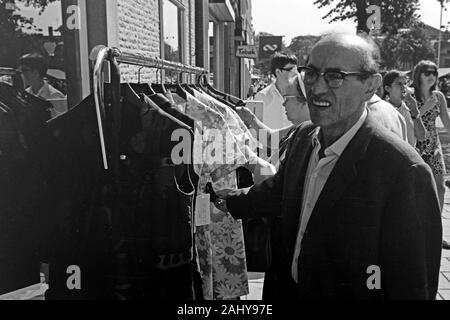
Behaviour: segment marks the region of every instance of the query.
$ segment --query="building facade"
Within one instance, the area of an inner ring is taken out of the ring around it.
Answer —
[[[91,51],[98,46],[118,47],[124,53],[145,57],[153,57],[181,63],[187,65],[200,67],[210,71],[210,83],[220,90],[244,98],[251,83],[250,72],[254,61],[235,57],[237,45],[253,44],[254,34],[252,24],[252,0],[63,0],[59,0],[44,10],[52,10],[51,14],[60,25],[52,27],[60,32],[56,35],[62,38],[58,42],[64,44],[64,70],[68,96],[69,106],[74,106],[91,93],[92,56]],[[179,75],[149,68],[143,68],[121,64],[122,82],[149,82],[172,81],[179,79]],[[14,63],[22,54],[38,50],[20,45],[12,57],[8,57],[8,61],[0,55],[0,67],[10,67],[15,68]],[[8,8],[13,13],[26,14],[34,9],[37,13],[41,8],[14,6],[14,0],[8,0],[12,5]],[[43,37],[40,32],[26,37]],[[42,48],[47,58],[52,59],[53,53],[46,54]],[[190,81],[196,81],[191,76]],[[182,80],[187,81],[186,75]]]

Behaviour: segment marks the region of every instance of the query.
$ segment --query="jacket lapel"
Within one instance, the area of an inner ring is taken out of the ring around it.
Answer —
[[[307,134],[301,136],[297,136],[291,145],[291,153],[286,164],[285,173],[284,194],[283,194],[285,205],[283,220],[284,220],[287,231],[285,235],[289,244],[288,248],[292,247],[297,235],[301,210],[301,206],[305,179],[310,157],[313,150],[312,140],[312,136],[316,129],[316,127],[312,127]]]
[[[357,177],[357,171],[356,164],[364,157],[373,134],[373,120],[369,112],[368,117],[361,128],[347,147],[340,158],[328,179],[318,200],[314,209],[311,219],[315,217],[328,214],[335,204],[342,196],[351,182]]]

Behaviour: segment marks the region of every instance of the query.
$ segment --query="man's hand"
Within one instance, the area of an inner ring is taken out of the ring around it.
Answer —
[[[236,110],[237,113],[247,127],[250,128],[252,125],[254,121],[256,116],[248,109],[244,107],[237,107]]]
[[[218,198],[214,203],[215,207],[219,210],[223,212],[228,212],[227,204],[226,200],[228,196],[232,190],[228,189],[226,189],[216,192]]]

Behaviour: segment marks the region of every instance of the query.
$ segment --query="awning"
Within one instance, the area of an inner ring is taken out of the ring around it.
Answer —
[[[57,69],[48,69],[47,74],[49,76],[54,78],[58,80],[66,80],[66,73],[64,71]]]
[[[438,71],[439,75],[439,79],[440,78],[442,77],[450,74],[450,68],[440,68]]]
[[[236,20],[235,15],[235,13],[232,6],[230,2],[230,0],[209,0],[209,7],[210,15],[218,22],[233,22]]]

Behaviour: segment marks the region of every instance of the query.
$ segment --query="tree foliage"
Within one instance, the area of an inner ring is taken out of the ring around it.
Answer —
[[[370,5],[376,5],[380,7],[381,11],[381,29],[377,41],[381,50],[382,62],[382,66],[387,69],[397,68],[404,70],[411,69],[413,65],[423,59],[435,60],[435,51],[430,41],[427,37],[423,29],[424,25],[419,21],[420,17],[417,13],[419,8],[419,0],[400,1],[396,0],[315,0],[314,4],[321,8],[330,7],[330,11],[325,15],[324,19],[328,19],[329,23],[351,19],[358,21],[357,31],[361,31],[368,32],[367,21],[370,16],[366,11]]]
[[[292,39],[290,46],[288,47],[289,51],[296,55],[299,61],[299,64],[305,64],[307,59],[306,59],[309,55],[314,45],[320,38],[321,37],[316,36],[308,35],[306,36],[298,36]]]
[[[12,2],[9,0],[0,0],[0,66],[11,65],[15,64],[15,51],[19,50],[18,45],[19,40],[23,39],[23,42],[27,42],[26,38],[28,35],[23,31],[37,31],[32,19],[22,16],[18,10],[10,10],[7,6],[7,4]],[[23,4],[27,7],[32,7],[38,9],[41,14],[48,5],[58,0],[15,0],[15,3],[19,3]]]
[[[0,35],[5,34],[16,35],[21,33],[23,29],[28,29],[33,28],[33,21],[22,16],[14,10],[8,10],[6,6],[9,1],[7,0],[0,0]],[[17,3],[21,3],[28,7],[31,6],[40,10],[41,14],[49,4],[57,0],[16,0]]]
[[[380,7],[381,11],[381,20],[382,26],[381,33],[389,32],[392,33],[396,33],[399,29],[408,28],[418,20],[417,12],[419,5],[419,0],[410,0],[406,1],[392,0],[315,0],[314,4],[320,8],[331,7],[330,11],[322,18],[328,19],[330,23],[333,22],[348,20],[353,20],[358,22],[357,30],[360,31],[368,32],[367,25],[367,21],[370,16],[365,10],[371,5],[376,5]]]
[[[381,45],[381,53],[383,62],[383,66],[387,69],[397,68],[403,70],[409,70],[420,61],[424,59],[431,60],[435,60],[436,54],[434,49],[430,41],[426,36],[422,24],[417,24],[403,33],[388,34]]]

